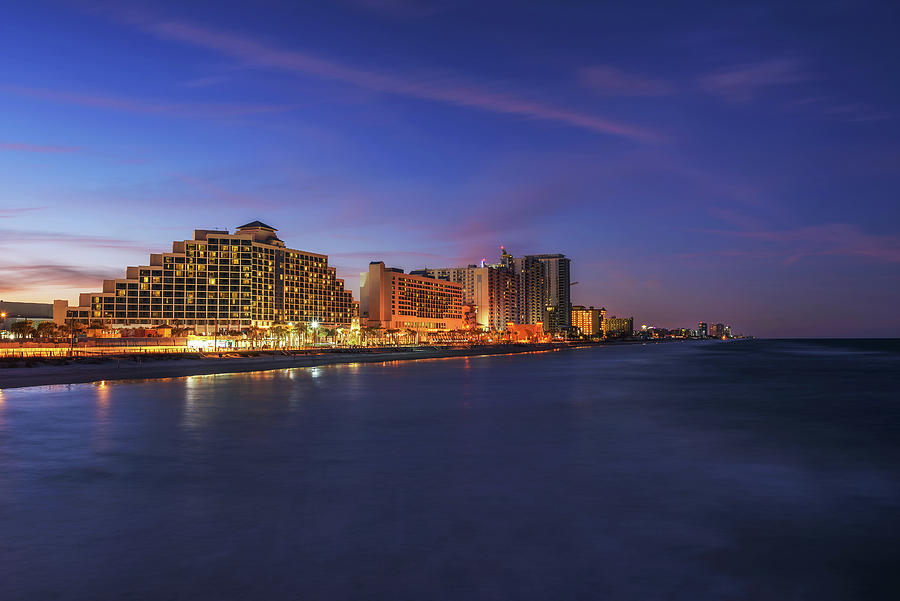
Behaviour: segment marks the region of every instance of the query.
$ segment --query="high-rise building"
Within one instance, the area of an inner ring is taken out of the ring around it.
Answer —
[[[520,318],[523,323],[534,323],[543,322],[546,330],[551,331],[565,330],[571,326],[570,271],[570,259],[561,254],[526,255],[522,257],[514,257],[501,246],[501,264],[508,267],[519,279],[519,294]]]
[[[172,253],[151,254],[148,265],[127,267],[125,279],[104,280],[102,292],[82,293],[77,307],[68,307],[66,301],[54,302],[54,319],[59,322],[75,320],[85,323],[97,321],[108,327],[149,327],[176,322],[204,333],[222,330],[246,330],[252,327],[267,327],[277,323],[316,322],[326,326],[350,326],[354,301],[324,255],[287,248],[277,236],[276,229],[261,222],[255,221],[239,227],[233,235],[225,230],[195,230],[192,240],[174,241]]]
[[[417,275],[407,274],[396,268],[386,268],[384,262],[370,262],[368,272],[361,273],[360,309],[360,325],[388,329],[412,329],[418,331],[453,330],[466,328],[466,320],[463,314],[463,286],[458,283]]]
[[[601,326],[602,320],[601,313],[601,309],[596,309],[592,306],[588,308],[581,306],[572,306],[571,324],[573,328],[577,328],[581,334],[588,336],[595,336],[601,334]]]
[[[699,322],[698,327],[698,336],[701,338],[705,338],[709,336],[709,328],[707,322]]]
[[[458,283],[462,285],[464,303],[474,304],[477,325],[485,330],[505,331],[508,323],[518,323],[520,318],[519,313],[519,278],[510,270],[500,265],[484,265],[471,265],[467,267],[418,270],[410,273]]]

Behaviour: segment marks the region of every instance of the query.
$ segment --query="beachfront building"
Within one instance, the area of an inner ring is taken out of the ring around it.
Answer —
[[[519,323],[519,278],[508,269],[499,265],[485,265],[482,261],[481,265],[471,265],[464,267],[417,270],[409,273],[458,283],[462,286],[464,303],[473,305],[475,312],[476,325],[484,330],[505,331],[507,322]]]
[[[612,316],[603,320],[601,325],[604,337],[631,337],[634,333],[633,317],[623,318],[619,318]]]
[[[571,316],[571,324],[573,328],[577,328],[582,335],[589,336],[596,336],[601,334],[601,326],[602,320],[601,313],[601,309],[596,309],[592,306],[588,308],[581,306],[573,306]]]
[[[466,329],[466,320],[463,311],[463,288],[461,284],[419,275],[407,274],[401,269],[385,267],[383,262],[370,262],[369,271],[360,274],[360,323],[369,327],[385,329],[413,330],[420,332]]]
[[[548,254],[526,255],[522,257],[514,257],[501,246],[501,265],[507,268],[519,278],[519,300],[520,322],[525,324],[544,323],[547,331],[556,332],[568,329],[571,325],[570,270],[571,260],[562,254]]]
[[[280,323],[316,323],[329,327],[351,325],[354,308],[351,292],[344,290],[343,280],[338,278],[326,255],[288,248],[276,235],[276,229],[257,220],[239,227],[233,234],[226,230],[194,230],[193,239],[173,242],[172,252],[151,254],[147,265],[128,267],[124,278],[103,281],[102,291],[81,294],[78,306],[69,306],[67,301],[54,301],[54,321],[60,324],[73,321],[84,323],[98,322],[109,328],[153,327],[165,324],[178,324],[201,333],[235,330],[246,331],[253,327],[265,328]]]
[[[42,321],[48,321],[52,319],[52,305],[48,303],[18,302],[0,300],[0,330],[6,330],[14,323],[18,321],[29,321],[33,323],[38,323]]]

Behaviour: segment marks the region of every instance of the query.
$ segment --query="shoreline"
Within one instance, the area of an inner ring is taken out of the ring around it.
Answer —
[[[554,344],[500,345],[455,348],[425,348],[414,350],[387,350],[383,352],[336,352],[311,355],[275,355],[251,357],[214,357],[153,360],[147,357],[124,360],[111,359],[98,363],[75,362],[62,365],[45,365],[0,369],[0,390],[6,389],[53,385],[80,384],[101,381],[154,379],[203,375],[241,373],[355,363],[375,363],[488,355],[503,355],[536,352],[550,352],[602,346],[596,343]]]

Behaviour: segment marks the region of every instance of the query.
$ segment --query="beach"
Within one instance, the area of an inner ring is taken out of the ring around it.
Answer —
[[[259,356],[223,356],[213,355],[185,358],[157,358],[151,355],[129,356],[125,358],[77,359],[61,364],[34,362],[31,367],[12,367],[0,368],[0,389],[119,380],[151,379],[201,375],[262,371],[354,363],[376,363],[457,357],[555,351],[590,346],[586,344],[572,345],[560,344],[515,344],[511,345],[489,345],[466,347],[425,347],[405,349],[372,349],[324,352],[316,354],[267,354]]]

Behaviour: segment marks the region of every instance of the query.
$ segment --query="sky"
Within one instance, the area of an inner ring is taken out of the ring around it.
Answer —
[[[900,4],[890,2],[726,3],[473,2],[396,0],[156,2],[34,1],[9,3],[0,22],[0,300],[46,302],[100,289],[103,277],[123,277],[125,266],[147,264],[147,253],[171,250],[171,241],[189,239],[195,228],[231,228],[256,219],[271,224],[289,247],[323,253],[358,297],[358,275],[374,259],[406,270],[497,261],[501,244],[515,255],[560,252],[572,258],[573,301],[659,327],[695,327],[698,321],[730,323],[737,332],[765,337],[900,336],[900,41]]]

